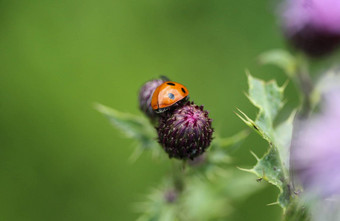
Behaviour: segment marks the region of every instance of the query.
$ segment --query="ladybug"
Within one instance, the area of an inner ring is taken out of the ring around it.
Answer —
[[[181,102],[188,100],[188,98],[189,92],[185,86],[176,82],[170,81],[166,81],[156,88],[153,94],[151,101],[151,106],[153,110],[157,113],[161,113],[166,111],[176,104],[178,104]]]

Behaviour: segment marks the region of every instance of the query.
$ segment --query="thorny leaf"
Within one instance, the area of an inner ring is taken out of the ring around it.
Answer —
[[[144,117],[122,112],[119,111],[101,104],[95,104],[95,109],[107,117],[113,125],[121,131],[124,135],[137,141],[138,145],[134,153],[131,157],[132,160],[136,160],[139,156],[144,150],[151,150],[154,156],[159,156],[161,149],[157,142],[156,138],[157,136],[155,128],[151,125],[149,121]]]
[[[248,82],[249,86],[248,97],[251,103],[259,109],[259,111],[255,120],[250,119],[246,114],[239,110],[239,114],[237,114],[248,126],[252,128],[269,143],[269,148],[262,158],[260,158],[253,154],[257,160],[257,164],[251,169],[242,169],[255,174],[261,179],[265,180],[279,188],[280,194],[276,203],[280,205],[284,209],[287,207],[291,199],[291,190],[288,172],[289,168],[289,147],[290,145],[292,132],[294,113],[287,119],[279,125],[275,127],[274,122],[280,110],[284,106],[283,95],[285,86],[279,87],[275,81],[264,82],[264,81],[255,78],[248,74]]]

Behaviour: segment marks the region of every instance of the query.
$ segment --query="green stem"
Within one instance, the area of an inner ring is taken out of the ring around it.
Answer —
[[[283,217],[283,221],[310,221],[311,219],[310,215],[307,209],[297,200],[293,202],[292,202],[287,209]]]
[[[176,160],[172,160],[172,173],[173,183],[175,190],[179,193],[183,191],[185,187],[185,181],[184,183],[185,177],[185,162],[178,163],[178,161]]]
[[[314,86],[309,73],[308,63],[306,58],[302,55],[301,54],[298,58],[298,64],[296,76],[298,77],[296,79],[298,87],[302,94],[302,104],[301,109],[298,115],[300,119],[308,118],[310,114],[312,109],[312,105],[311,96]]]
[[[298,58],[295,82],[301,93],[301,108],[298,112],[294,120],[293,134],[290,155],[292,152],[292,148],[296,148],[293,142],[297,133],[300,129],[305,120],[308,118],[313,109],[311,97],[314,87],[312,80],[309,73],[308,63],[306,58],[301,54]],[[294,172],[293,170],[294,166],[292,160],[292,156],[290,156],[290,181],[292,190],[291,192],[292,200],[285,213],[283,217],[283,221],[307,221],[311,220],[310,216],[307,210],[302,203],[300,198],[301,186],[295,182]]]

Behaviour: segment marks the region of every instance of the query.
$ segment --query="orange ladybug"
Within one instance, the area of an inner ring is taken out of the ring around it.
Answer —
[[[176,82],[170,81],[166,81],[156,88],[153,94],[151,101],[151,106],[153,110],[157,113],[161,113],[166,111],[172,106],[180,101],[184,101],[188,99],[189,92],[185,86]]]

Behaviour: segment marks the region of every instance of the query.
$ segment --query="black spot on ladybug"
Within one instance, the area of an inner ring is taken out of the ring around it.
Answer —
[[[186,90],[183,88],[181,88],[182,92],[185,93],[186,93]]]
[[[169,98],[173,100],[175,97],[173,93],[169,93],[168,96]]]
[[[170,82],[168,83],[166,84],[168,85],[175,86],[175,84]]]

